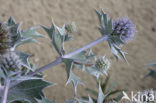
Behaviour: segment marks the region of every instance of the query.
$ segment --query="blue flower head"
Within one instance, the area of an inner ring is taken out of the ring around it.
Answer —
[[[132,21],[128,18],[127,17],[125,18],[121,18],[116,21],[113,22],[113,29],[112,36],[119,37],[122,42],[125,43],[126,43],[132,40],[134,37],[136,30],[135,26]]]

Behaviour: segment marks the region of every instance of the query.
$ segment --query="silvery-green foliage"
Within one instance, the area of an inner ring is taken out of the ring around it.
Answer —
[[[28,102],[29,103],[39,103],[36,101],[36,97],[38,99],[41,99],[44,95],[42,91],[42,90],[48,86],[50,86],[51,84],[51,86],[55,84],[51,83],[45,81],[41,79],[34,79],[32,80],[28,80],[24,81],[17,85],[13,87],[9,90],[8,99],[8,103],[10,103],[14,101],[16,101],[23,100]]]
[[[111,101],[109,102],[111,103],[113,100],[113,103],[118,102],[121,100],[122,96],[123,96],[122,91],[125,91],[123,90],[114,89],[114,87],[116,83],[117,82],[112,82],[111,85],[108,85],[110,80],[110,76],[108,75],[105,80],[101,78],[102,79],[97,80],[97,87],[102,90],[103,94],[105,94],[105,99],[104,97],[103,103]],[[92,97],[94,102],[97,103],[98,99],[98,96],[100,91],[98,91],[98,92],[92,89],[88,88],[86,88],[86,92],[87,91],[96,97],[97,98]],[[113,98],[112,96],[116,95],[117,93],[117,96]],[[99,88],[99,83],[100,85],[101,88]],[[84,97],[82,98],[86,98],[88,97]]]
[[[103,56],[101,61],[97,61],[100,59],[95,60],[95,55],[92,51],[91,49],[88,54],[87,51],[83,51],[78,54],[74,56],[69,59],[65,58],[63,58],[63,62],[64,61],[66,65],[66,69],[68,76],[67,84],[68,83],[71,81],[72,81],[75,89],[75,93],[76,92],[76,88],[79,83],[81,83],[81,81],[78,77],[73,74],[72,69],[74,65],[74,68],[79,68],[83,70],[81,71],[87,72],[92,75],[93,75],[98,78],[100,78],[98,77],[102,74],[106,74],[108,69],[109,69],[110,65],[110,64],[109,60],[105,57],[104,58]],[[102,62],[102,66],[98,67],[100,66],[97,66],[97,64],[101,64]]]
[[[15,21],[11,16],[7,22],[0,23],[0,49],[1,47],[0,54],[0,84],[3,88],[4,85],[5,87],[6,81],[9,81],[11,85],[8,87],[10,87],[8,93],[7,103],[10,103],[18,101],[22,101],[28,103],[36,103],[38,102],[34,99],[36,98],[40,99],[42,95],[43,96],[44,96],[42,92],[43,89],[48,86],[52,85],[54,84],[42,80],[42,75],[39,74],[39,73],[33,76],[28,76],[29,74],[35,70],[34,66],[30,64],[28,60],[31,55],[24,53],[20,51],[16,51],[15,48],[20,45],[25,43],[34,42],[38,42],[34,39],[38,37],[44,37],[39,33],[37,32],[38,28],[34,27],[30,28],[26,30],[20,30],[19,27],[21,25],[17,24],[16,23]],[[20,82],[16,85],[12,84],[12,83]],[[2,93],[0,93],[0,97],[2,97]]]
[[[27,54],[20,51],[15,51],[16,53],[19,57],[23,66],[25,66],[25,67],[29,69],[27,70],[32,70],[32,68],[29,62],[29,58],[32,56],[29,54]]]
[[[90,74],[94,76],[98,79],[100,75],[105,74],[107,74],[107,72],[110,67],[110,62],[105,56],[101,57],[96,57],[94,53],[93,54],[92,50],[89,50],[89,52],[85,51],[83,51],[80,53],[72,57],[74,61],[74,67],[76,68],[80,68],[83,70],[81,71],[88,72]]]
[[[71,59],[63,59],[63,60],[66,65],[67,79],[66,85],[67,84],[72,81],[74,88],[76,94],[77,90],[77,85],[82,82],[81,81],[79,78],[79,76],[78,78],[75,74],[74,75],[72,71],[73,65],[73,60]]]
[[[0,24],[0,32],[1,30],[0,39],[0,49],[1,47],[0,59],[1,63],[0,61],[1,74],[2,73],[6,76],[3,76],[2,80],[8,78],[12,80],[20,79],[23,80],[31,79],[35,79],[36,78],[28,77],[24,77],[28,72],[32,71],[32,70],[29,63],[28,58],[31,56],[29,55],[19,51],[15,51],[15,48],[20,45],[26,43],[34,41],[36,41],[35,38],[39,37],[43,37],[42,35],[37,32],[37,28],[36,27],[32,27],[32,28],[26,30],[26,31],[19,29],[20,24],[16,23],[12,16],[10,17],[8,21]]]
[[[51,101],[46,99],[42,91],[46,87],[55,84],[47,82],[43,80],[41,72],[46,69],[56,65],[63,62],[66,66],[67,80],[66,84],[72,82],[74,87],[75,94],[74,99],[65,101],[65,103],[94,103],[92,98],[89,95],[89,99],[87,100],[78,99],[76,94],[77,90],[77,85],[82,83],[79,77],[74,74],[72,70],[75,68],[80,69],[84,72],[87,72],[92,75],[99,79],[100,75],[106,74],[110,67],[110,63],[108,59],[104,56],[97,56],[92,52],[91,47],[97,44],[106,40],[109,44],[111,51],[117,59],[120,58],[119,54],[127,61],[125,57],[125,53],[119,47],[120,45],[125,43],[129,40],[134,36],[135,30],[133,23],[128,19],[121,19],[114,22],[112,19],[108,19],[106,14],[105,14],[102,9],[101,13],[95,10],[98,16],[100,25],[99,29],[102,35],[102,37],[83,47],[72,52],[67,54],[64,46],[66,41],[72,40],[72,33],[76,32],[76,26],[74,22],[66,24],[61,28],[52,23],[51,27],[47,27],[43,26],[42,27],[47,33],[51,40],[51,44],[59,55],[58,59],[53,62],[38,69],[36,68],[35,64],[28,62],[31,55],[24,53],[20,51],[15,51],[16,47],[25,43],[33,42],[37,42],[35,39],[39,37],[44,37],[39,33],[37,31],[39,27],[32,27],[28,29],[24,30],[19,28],[20,24],[16,23],[14,19],[11,16],[7,22],[0,23],[0,85],[3,90],[3,86],[7,87],[3,93],[9,91],[7,103],[15,102],[19,101],[23,103],[55,103],[55,101]],[[112,91],[114,84],[111,85],[108,92],[104,95],[103,86],[99,85],[99,93],[89,90],[97,96],[97,103],[103,103],[104,99],[109,95],[115,93]],[[0,99],[4,99],[2,94],[0,94]]]
[[[78,102],[81,103],[103,103],[104,100],[107,94],[105,95],[102,90],[100,83],[99,85],[99,90],[98,88],[99,91],[98,92],[97,101],[93,101],[93,99],[89,96],[88,95],[89,99],[88,102],[87,100],[83,100],[79,99]]]
[[[33,27],[26,30],[22,30],[19,28],[20,24],[16,23],[14,19],[12,18],[14,17],[10,17],[8,21],[7,22],[3,22],[2,24],[2,28],[4,24],[5,26],[6,32],[1,35],[2,37],[4,34],[7,39],[3,42],[1,43],[3,47],[4,46],[5,46],[4,50],[5,49],[11,48],[14,49],[18,46],[25,43],[34,42],[38,42],[34,39],[40,37],[44,37],[39,33],[37,32],[38,28],[39,27]]]
[[[53,23],[52,22],[52,26],[50,28],[43,26],[42,27],[47,33],[49,36],[51,40],[51,43],[59,55],[62,56],[65,54],[64,42],[67,41],[71,40],[72,38],[68,33],[66,30],[65,26],[64,24],[62,28],[60,28]]]
[[[96,9],[95,11],[97,15],[99,20],[99,25],[100,23],[99,28],[99,30],[103,37],[103,35],[110,35],[113,31],[113,26],[112,19],[108,19],[107,14],[106,15],[102,9],[100,14]]]
[[[27,43],[32,43],[30,42],[34,43],[38,43],[36,39],[35,41],[35,38],[42,37],[44,36],[39,33],[36,31],[40,28],[38,27],[32,27],[26,30],[21,30],[20,35],[21,33],[21,39],[17,41],[15,45],[14,44],[14,48],[19,46],[19,45]]]
[[[15,29],[17,32],[19,36],[19,38],[14,45],[14,48],[22,44],[27,43],[33,42],[37,42],[35,39],[35,38],[42,37],[44,36],[36,31],[40,28],[38,27],[32,27],[26,30],[22,30],[18,29],[17,30]],[[8,25],[12,26],[17,25],[14,19],[12,18],[14,17],[10,17],[8,21]]]
[[[105,98],[105,96],[103,92],[100,84],[99,83],[99,87],[98,96],[97,103],[103,103],[103,102]]]

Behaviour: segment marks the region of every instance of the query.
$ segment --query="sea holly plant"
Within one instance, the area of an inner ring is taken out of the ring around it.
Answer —
[[[56,84],[45,81],[43,77],[42,71],[51,68],[56,65],[62,63],[67,67],[65,69],[67,73],[67,80],[66,84],[72,82],[74,89],[74,96],[72,100],[66,100],[65,103],[94,103],[93,99],[89,95],[87,100],[82,100],[77,97],[77,85],[82,83],[81,79],[73,73],[73,69],[80,69],[84,72],[86,72],[96,77],[97,80],[103,74],[107,76],[107,73],[110,68],[110,61],[105,55],[101,56],[96,55],[92,50],[92,47],[102,42],[108,42],[112,53],[113,53],[117,60],[121,57],[127,62],[125,55],[126,53],[122,51],[120,47],[128,42],[133,39],[135,32],[135,27],[131,20],[127,18],[122,18],[115,21],[107,17],[107,16],[102,9],[99,13],[96,9],[95,11],[98,16],[99,20],[99,30],[101,34],[101,37],[90,43],[78,49],[73,47],[68,54],[65,48],[65,43],[73,39],[73,33],[76,32],[76,26],[74,22],[70,23],[64,24],[61,28],[57,26],[52,21],[51,27],[41,26],[45,31],[48,35],[51,41],[51,44],[58,54],[58,58],[50,63],[40,68],[37,68],[34,63],[29,63],[30,54],[25,53],[21,51],[16,51],[16,47],[26,43],[38,43],[35,39],[39,37],[43,37],[44,36],[37,32],[38,27],[32,27],[26,30],[19,29],[20,24],[16,23],[14,19],[11,16],[8,21],[0,23],[0,99],[1,103],[55,103],[55,101],[46,99],[42,90],[47,87],[55,85]],[[103,103],[105,98],[108,96],[104,93],[99,82],[99,90],[98,94],[97,103]]]

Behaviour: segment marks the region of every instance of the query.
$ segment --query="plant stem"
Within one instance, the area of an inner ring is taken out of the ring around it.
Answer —
[[[63,62],[62,59],[63,58],[70,58],[75,55],[83,51],[88,49],[97,44],[104,41],[108,40],[108,36],[103,36],[101,37],[96,40],[92,42],[87,45],[85,45],[85,46],[70,53],[65,55],[62,57],[60,57],[54,61],[44,66],[29,74],[27,75],[29,76],[33,76],[40,72],[41,72],[54,66]],[[20,83],[21,82],[23,81],[16,81],[18,82],[14,82],[10,87],[12,87]]]
[[[75,52],[72,52],[63,56],[63,58],[69,58],[81,52],[90,48],[95,45],[108,39],[108,36],[103,36],[98,39],[92,42],[87,45],[86,45],[83,47],[74,51]]]
[[[10,80],[6,80],[4,88],[3,94],[2,98],[1,103],[7,103],[8,89],[9,91]]]
[[[0,94],[3,92],[4,86],[3,87],[0,83]]]
[[[53,62],[38,69],[34,72],[29,75],[30,76],[32,76],[47,69],[56,65],[62,62],[62,58],[70,58],[75,55],[83,51],[88,49],[89,48],[90,48],[95,45],[108,39],[108,36],[104,36],[102,37],[101,37],[98,39],[92,42],[85,46],[70,53],[65,55],[61,58],[61,57],[56,60]]]
[[[44,71],[45,70],[58,64],[62,62],[62,58],[59,58],[49,64],[46,65],[40,68],[33,72],[27,75],[29,76],[33,76],[40,72]]]

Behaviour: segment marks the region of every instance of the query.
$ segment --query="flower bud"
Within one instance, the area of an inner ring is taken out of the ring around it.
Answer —
[[[66,24],[65,27],[65,28],[68,33],[72,33],[76,32],[76,26],[75,22],[71,22],[73,23]]]
[[[14,43],[16,42],[18,37],[19,37],[17,32],[17,28],[18,26],[17,25],[7,26],[9,25],[5,22],[1,23],[0,24],[0,50],[2,51],[7,49],[11,49],[9,48],[13,47]]]
[[[104,56],[105,57],[100,57],[96,60],[95,67],[101,71],[107,71],[110,67],[110,61]]]
[[[0,54],[0,64],[1,68],[5,70],[6,71],[14,71],[15,72],[21,70],[22,66],[22,63],[18,55],[14,52],[8,52]]]
[[[112,34],[111,34],[114,38],[112,39],[116,39],[116,40],[113,41],[119,40],[117,39],[118,37],[119,38],[120,38],[120,39],[123,43],[127,43],[128,42],[134,38],[134,33],[135,35],[136,31],[135,27],[133,23],[130,19],[126,18],[123,18],[119,19],[113,23],[113,30]],[[120,41],[117,42],[120,44]],[[114,37],[117,37],[116,38]]]

